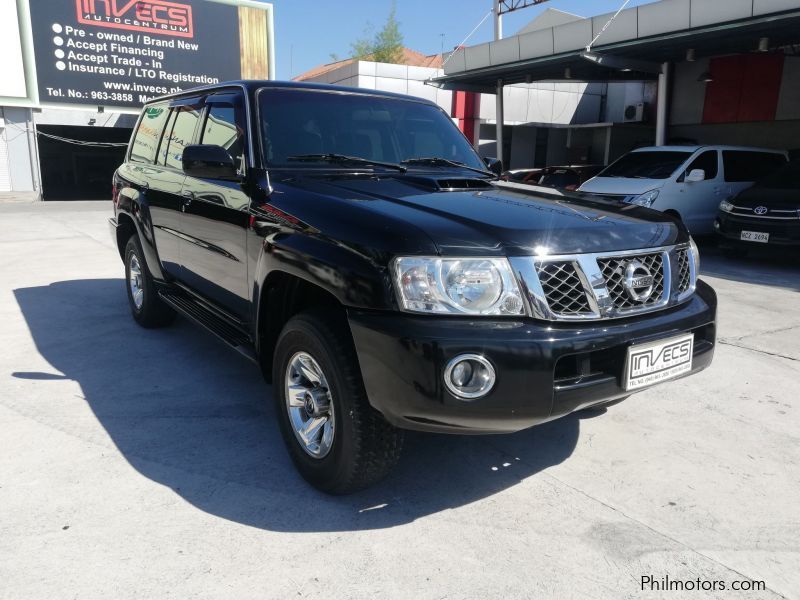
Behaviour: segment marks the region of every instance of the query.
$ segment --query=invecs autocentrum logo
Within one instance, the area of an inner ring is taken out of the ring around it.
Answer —
[[[192,7],[187,4],[162,0],[75,0],[76,4],[78,21],[84,24],[128,30],[149,32],[180,37],[193,38]]]

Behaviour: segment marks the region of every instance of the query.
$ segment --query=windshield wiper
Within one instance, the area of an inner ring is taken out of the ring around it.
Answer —
[[[497,177],[496,174],[489,171],[468,166],[464,163],[439,157],[418,157],[401,161],[401,164],[439,166],[454,167],[461,168],[493,177]]]
[[[359,157],[333,153],[323,153],[319,154],[305,154],[286,157],[288,161],[322,162],[345,164],[359,164],[367,166],[378,166],[397,170],[401,172],[406,172],[407,168],[401,165],[395,163],[376,161]]]

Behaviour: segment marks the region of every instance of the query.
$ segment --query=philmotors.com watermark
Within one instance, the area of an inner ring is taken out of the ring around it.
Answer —
[[[668,576],[656,577],[652,575],[642,575],[640,579],[640,591],[697,591],[701,592],[708,591],[738,591],[749,592],[766,590],[766,585],[764,581],[746,579],[730,581],[720,580],[711,580],[699,578],[693,579],[673,579]]]

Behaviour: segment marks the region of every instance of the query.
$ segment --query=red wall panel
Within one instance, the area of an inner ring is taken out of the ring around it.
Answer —
[[[743,70],[744,56],[727,56],[723,57],[712,58],[709,65],[709,71],[714,81],[707,83],[703,119],[703,123],[721,123],[736,122],[738,118],[739,106],[742,93]]]
[[[765,55],[750,55],[746,57],[743,81],[743,87],[738,120],[742,122],[747,121],[771,121],[775,119],[783,73],[784,61],[784,54],[767,54]]]
[[[752,54],[711,58],[709,69],[713,81],[707,83],[703,119],[703,123],[726,123],[752,121],[767,121],[774,120],[776,112],[782,79],[784,56],[780,54]]]

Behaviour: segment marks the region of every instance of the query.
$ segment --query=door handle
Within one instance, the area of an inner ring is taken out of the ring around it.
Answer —
[[[181,193],[183,199],[181,207],[181,211],[185,211],[187,207],[191,205],[192,202],[195,198],[195,194],[190,191],[186,190]]]

